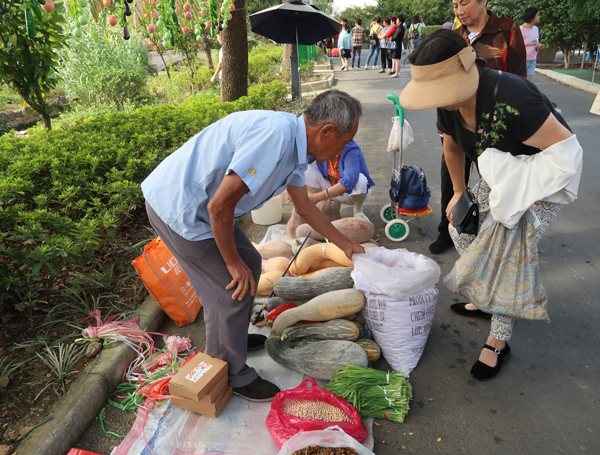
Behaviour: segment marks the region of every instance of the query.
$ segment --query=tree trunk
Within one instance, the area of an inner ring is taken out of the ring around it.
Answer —
[[[284,80],[286,83],[290,83],[291,62],[290,60],[292,52],[292,44],[284,44],[282,63],[283,74],[284,76]],[[281,3],[287,3],[291,0],[282,0]]]
[[[571,64],[571,49],[563,49],[563,57],[565,69],[569,69]]]
[[[234,0],[235,9],[232,13],[232,19],[227,24],[227,28],[222,32],[223,60],[222,76],[221,101],[234,101],[244,96],[247,96],[248,90],[248,50],[246,20],[245,0]]]
[[[160,57],[164,65],[164,68],[166,72],[167,76],[169,80],[171,79],[169,70],[163,55],[163,53],[158,50],[158,45],[155,44],[155,46]]]
[[[51,124],[51,119],[49,114],[42,112],[40,112],[44,126],[47,130],[51,130],[52,129]]]
[[[206,48],[206,46],[204,50],[207,58],[207,64],[209,69],[213,70],[214,68],[214,66],[212,56],[212,49],[210,48]]]

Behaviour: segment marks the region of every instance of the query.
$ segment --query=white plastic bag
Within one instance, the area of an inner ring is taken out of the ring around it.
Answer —
[[[391,132],[389,138],[388,142],[387,151],[392,152],[398,152],[400,149],[400,135],[401,130],[399,121],[399,117],[393,117],[392,120],[393,124]],[[402,139],[403,151],[414,139],[413,132],[411,127],[408,121],[404,120],[404,125],[403,130]]]
[[[278,453],[278,455],[291,455],[296,451],[310,446],[333,447],[345,447],[353,449],[360,455],[376,455],[344,432],[339,426],[333,426],[324,430],[312,431],[306,431],[298,433],[285,442]]]
[[[440,275],[439,266],[432,260],[424,256],[403,249],[389,250],[382,247],[367,249],[364,255],[353,255],[354,267],[352,274],[355,288],[364,293],[366,301],[362,314],[385,358],[394,370],[402,371],[407,378],[419,362],[430,332],[439,292],[435,285]]]
[[[438,282],[441,273],[439,265],[433,260],[425,256],[402,249],[389,250],[383,247],[366,249],[365,254],[353,254],[354,269],[352,276],[356,288],[364,292],[366,291],[381,294],[385,294],[397,300],[403,299],[418,293],[434,285]]]

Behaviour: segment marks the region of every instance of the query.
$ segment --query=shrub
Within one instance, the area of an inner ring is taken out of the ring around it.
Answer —
[[[199,94],[176,106],[164,105],[140,108],[132,112],[115,112],[80,120],[69,126],[51,131],[32,130],[29,138],[0,138],[0,300],[11,300],[20,310],[37,305],[41,289],[50,288],[54,279],[65,265],[90,262],[102,241],[115,240],[117,226],[142,204],[141,182],[164,158],[205,127],[232,112],[249,109],[275,109],[288,92],[280,81],[264,86],[251,87],[249,95],[234,102],[221,102],[215,92]]]
[[[432,25],[430,26],[426,26],[421,32],[421,38],[423,38],[436,31],[443,28],[443,26],[441,25]]]
[[[252,49],[248,57],[248,78],[250,84],[266,83],[282,79],[281,72],[281,64],[283,56],[283,47],[270,44],[260,44]]]
[[[62,56],[64,60],[61,72],[67,92],[71,100],[87,104],[100,101],[113,102],[122,107],[127,99],[132,99],[137,96],[144,86],[149,68],[148,59],[149,53],[148,49],[142,42],[139,35],[132,32],[130,40],[125,40],[106,25],[106,21],[102,21],[98,24],[92,24],[82,29],[84,36],[80,39],[71,39]]]

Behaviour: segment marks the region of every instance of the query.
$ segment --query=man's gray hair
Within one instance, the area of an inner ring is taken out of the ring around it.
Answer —
[[[317,126],[329,123],[335,125],[337,137],[347,134],[352,131],[357,120],[362,114],[362,105],[359,100],[342,91],[333,89],[325,92],[317,96],[309,105],[305,111],[304,114],[309,124],[313,126]]]

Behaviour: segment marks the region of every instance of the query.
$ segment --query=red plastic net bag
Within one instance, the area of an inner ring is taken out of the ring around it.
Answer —
[[[338,426],[348,435],[361,442],[367,437],[368,433],[361,421],[360,416],[354,407],[347,401],[326,390],[319,388],[314,378],[309,378],[304,381],[296,388],[279,392],[273,399],[270,412],[266,420],[266,426],[279,450],[289,438],[302,431],[324,430],[334,425]],[[292,400],[318,402],[335,407],[342,411],[348,421],[339,421],[335,422],[309,418],[299,417],[283,411],[290,409],[289,405]]]

